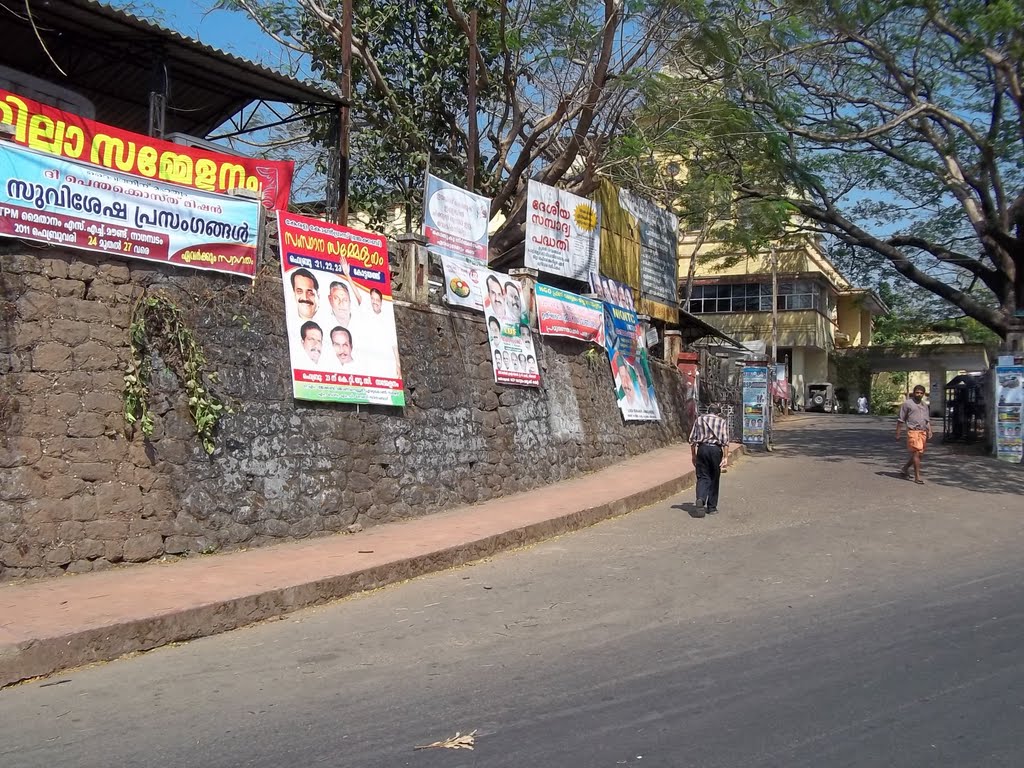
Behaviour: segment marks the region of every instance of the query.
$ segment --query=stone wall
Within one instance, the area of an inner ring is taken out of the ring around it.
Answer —
[[[680,375],[672,368],[656,364],[657,389],[664,416],[660,424],[624,424],[615,403],[609,367],[603,352],[577,342],[536,337],[542,372],[542,390],[494,385],[484,327],[478,317],[427,306],[398,306],[396,312],[408,406],[400,408],[301,403],[291,397],[279,266],[269,258],[254,283],[234,278],[4,241],[0,246],[0,579],[98,570],[119,563],[253,546],[369,526],[471,503],[567,478],[682,439]],[[128,351],[128,326],[134,304],[144,292],[163,292],[185,310],[218,380],[213,389],[235,410],[221,421],[215,454],[208,457],[195,436],[179,381],[158,359],[153,392],[155,431],[150,440],[125,429],[121,391]]]

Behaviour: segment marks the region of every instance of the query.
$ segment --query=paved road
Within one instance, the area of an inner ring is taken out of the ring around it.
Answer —
[[[699,520],[689,517],[691,495],[538,546],[254,627],[0,692],[0,767],[78,767],[402,766],[661,766],[666,767],[1019,766],[1024,749],[1024,600],[1019,589],[1024,576],[1024,477],[976,457],[930,449],[924,487],[892,476],[901,455],[888,423],[866,417],[797,416],[780,433],[778,451],[749,457],[727,475],[720,515]],[[476,751],[415,750],[411,747],[477,729]]]

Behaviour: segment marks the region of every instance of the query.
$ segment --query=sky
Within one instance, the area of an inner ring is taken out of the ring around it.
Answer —
[[[219,10],[211,10],[215,0],[164,0],[157,2],[150,0],[105,0],[111,5],[128,11],[136,15],[206,44],[275,69],[289,71],[289,52],[268,36],[243,12]]]

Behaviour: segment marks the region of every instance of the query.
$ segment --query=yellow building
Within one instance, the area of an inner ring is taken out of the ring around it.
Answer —
[[[780,246],[777,252],[778,311],[777,362],[786,362],[796,405],[804,406],[807,384],[835,381],[831,355],[836,348],[869,346],[872,342],[872,317],[889,311],[874,291],[854,288],[827,257],[816,240],[809,237],[799,246]],[[744,342],[763,341],[771,350],[772,307],[772,258],[770,254],[726,259],[713,257],[718,244],[708,241],[697,254],[694,285],[689,311],[738,341]],[[694,249],[694,240],[684,238],[680,248],[679,274],[681,285],[685,283]],[[860,393],[849,393],[851,399]]]

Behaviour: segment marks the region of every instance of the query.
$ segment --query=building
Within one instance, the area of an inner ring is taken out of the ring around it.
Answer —
[[[777,333],[777,362],[785,363],[796,406],[804,406],[807,384],[836,380],[833,356],[836,349],[864,347],[871,345],[873,317],[889,311],[874,291],[854,287],[829,260],[817,240],[809,237],[801,245],[780,247],[776,253],[778,326]],[[770,352],[772,329],[772,254],[766,253],[754,256],[718,257],[713,254],[719,244],[709,241],[699,249],[689,311],[741,343],[762,342]],[[693,240],[681,242],[679,270],[682,296],[694,251]]]

